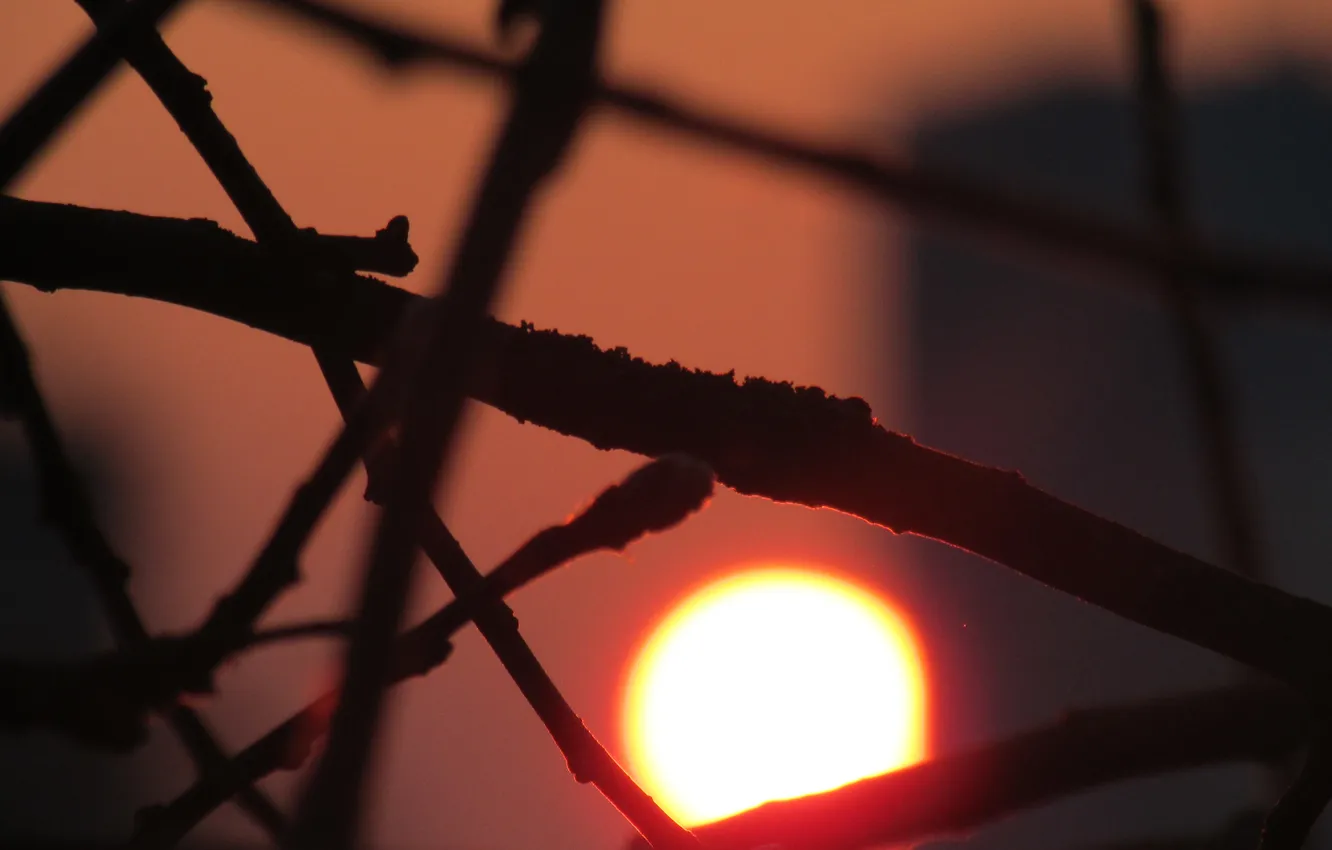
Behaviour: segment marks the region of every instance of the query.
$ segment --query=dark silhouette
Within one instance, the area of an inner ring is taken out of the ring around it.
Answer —
[[[49,662],[74,660],[109,649],[112,643],[95,591],[78,564],[71,559],[56,533],[40,520],[39,483],[29,455],[15,428],[5,428],[0,450],[0,524],[4,569],[0,571],[0,657],[18,657]],[[85,840],[118,834],[125,829],[136,797],[124,763],[112,762],[59,735],[44,733],[0,738],[0,839],[46,837]],[[78,452],[79,462],[103,517],[123,520],[132,506],[126,480],[114,468],[114,447],[85,444]]]
[[[1149,277],[1137,292],[1086,267],[1039,267],[926,228],[917,236],[908,271],[912,335],[910,432],[923,442],[987,464],[1020,470],[1033,484],[1175,547],[1214,561],[1224,560],[1217,520],[1210,512],[1196,422],[1177,336]],[[949,656],[937,669],[940,744],[946,748],[1041,723],[1065,708],[1174,692],[1183,686],[1219,683],[1227,673],[1222,660],[1098,612],[950,549],[913,546],[927,594],[929,641]],[[1189,210],[1206,239],[1327,260],[1332,254],[1332,161],[1332,94],[1297,69],[1282,69],[1245,84],[1190,93],[1182,107]],[[1332,543],[1321,515],[1332,501],[1332,468],[1321,446],[1332,429],[1331,369],[1332,329],[1303,317],[1213,306],[1207,312],[1214,322],[1236,407],[1242,459],[1250,473],[1267,567],[1275,583],[1317,599],[1332,599],[1332,575],[1318,566],[1332,561]],[[993,109],[932,122],[918,131],[915,151],[922,162],[1145,227],[1151,220],[1143,195],[1134,103],[1128,93],[1075,87],[1041,92]],[[1018,819],[978,845],[1037,847],[1221,827],[1259,789],[1255,776],[1230,769],[1122,787]]]
[[[45,729],[112,752],[134,746],[149,713],[164,715],[190,755],[199,777],[172,802],[140,813],[131,846],[168,848],[232,795],[282,845],[352,847],[384,688],[445,662],[454,630],[474,621],[563,753],[575,779],[595,785],[657,849],[773,846],[833,850],[933,837],[1112,781],[1217,764],[1279,762],[1304,743],[1305,763],[1263,822],[1263,850],[1294,850],[1332,795],[1332,756],[1325,728],[1332,699],[1332,608],[1209,564],[1205,515],[1185,508],[1199,475],[1156,297],[1168,284],[1174,304],[1329,308],[1329,263],[1285,239],[1272,250],[1236,249],[1228,224],[1200,216],[1196,243],[1173,194],[1144,226],[1115,164],[1116,109],[1083,94],[998,119],[984,157],[965,163],[971,129],[944,128],[924,140],[934,157],[959,133],[949,172],[878,161],[855,152],[819,148],[602,79],[597,69],[601,2],[502,4],[500,26],[534,17],[539,34],[521,60],[400,29],[311,0],[282,0],[278,4],[360,44],[393,70],[424,60],[503,77],[513,96],[445,288],[429,301],[357,272],[410,269],[405,222],[397,219],[374,238],[332,237],[299,231],[215,115],[205,88],[150,28],[174,0],[80,0],[98,28],[0,128],[0,188],[9,184],[124,56],[181,127],[251,228],[254,242],[203,224],[4,198],[0,205],[0,277],[50,291],[83,287],[199,308],[311,346],[346,425],[292,499],[247,573],[190,634],[148,635],[125,588],[131,568],[104,533],[31,368],[21,332],[0,300],[0,412],[20,421],[44,493],[45,517],[94,586],[117,646],[70,660],[0,658],[0,721],[11,730]],[[713,479],[739,492],[845,512],[896,531],[935,539],[1008,567],[1022,579],[960,556],[939,555],[927,578],[952,578],[929,625],[943,654],[941,739],[960,749],[963,725],[995,742],[888,777],[752,811],[691,833],[672,822],[601,749],[526,646],[502,594],[588,550],[614,548],[678,522],[710,494]],[[1135,284],[1137,295],[1073,289],[1056,270],[1033,278],[997,260],[922,248],[922,415],[915,431],[944,452],[884,428],[862,400],[831,398],[820,389],[651,364],[583,338],[498,322],[486,314],[529,207],[592,105],[831,178],[940,221],[1101,267],[1103,281]],[[465,394],[560,433],[658,458],[569,522],[540,533],[484,578],[427,505]],[[218,664],[257,643],[313,633],[348,637],[342,686],[232,758],[180,697],[208,692]],[[311,532],[358,461],[371,475],[367,497],[385,506],[354,620],[256,631],[261,613],[300,576],[298,562]],[[1197,826],[1184,796],[1157,793],[1050,810],[1042,836],[1063,816],[1088,827],[1060,833],[1070,842]],[[1175,179],[1180,158],[1167,141],[1168,78],[1150,25],[1137,31],[1154,174]],[[1252,839],[1262,815],[1240,800],[1243,783],[1208,777],[1206,820],[1184,843]],[[420,628],[396,636],[418,545],[458,597]],[[275,770],[299,768],[322,737],[330,741],[292,823],[254,783]],[[1223,678],[1222,656],[1275,680],[1178,695],[1179,686]],[[1050,672],[1066,665],[1057,703],[1123,701],[1050,723]],[[1055,151],[1029,158],[1045,120]],[[364,388],[355,360],[382,367],[373,387]],[[1138,22],[1159,21],[1152,3],[1136,0]],[[965,176],[967,168],[997,170],[990,183]]]

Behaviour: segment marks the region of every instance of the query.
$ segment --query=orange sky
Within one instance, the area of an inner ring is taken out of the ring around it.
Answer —
[[[879,354],[894,335],[892,275],[875,265],[900,237],[893,220],[862,199],[826,184],[602,118],[587,128],[569,169],[541,204],[503,301],[503,317],[583,333],[651,359],[810,383],[869,399],[888,428],[902,415],[897,364]],[[188,629],[246,564],[298,479],[334,432],[337,416],[308,351],[180,308],[85,294],[42,295],[9,286],[45,387],[66,430],[104,434],[124,449],[133,467],[134,522],[119,539],[139,569],[133,588],[155,629]],[[1119,4],[1068,0],[852,0],[838,4],[638,0],[615,4],[608,67],[689,98],[813,136],[890,144],[927,113],[965,109],[1052,76],[1119,82],[1127,78]],[[334,47],[232,2],[197,2],[170,23],[166,37],[188,66],[208,79],[219,113],[299,225],[369,235],[396,214],[408,214],[422,267],[403,285],[433,292],[498,114],[495,87],[429,70],[391,81]],[[393,709],[373,834],[385,848],[616,848],[627,829],[593,790],[573,784],[543,731],[474,634],[467,634],[444,674],[405,686]],[[730,563],[774,556],[828,561],[891,592],[897,585],[889,537],[846,517],[722,494],[701,517],[620,557],[590,557],[515,598],[528,639],[590,726],[608,744],[616,741],[614,688],[635,642],[663,602]],[[216,220],[245,232],[224,196],[140,80],[123,72],[16,190],[25,197]],[[483,570],[637,462],[625,453],[607,453],[480,409],[473,416],[445,518]],[[1188,82],[1249,73],[1276,56],[1327,64],[1332,56],[1332,4],[1309,2],[1175,1],[1177,63]],[[326,681],[329,649],[301,646],[259,654],[226,670],[209,713],[232,746],[245,744]],[[88,27],[74,3],[7,0],[0,30],[0,106],[12,106]],[[325,523],[304,564],[311,580],[280,603],[273,620],[324,612],[345,602],[367,527],[358,481]],[[387,0],[372,5],[485,38],[491,3]],[[161,734],[140,764],[146,803],[174,790],[183,776],[174,746]],[[215,836],[249,836],[246,823],[228,810],[207,824]],[[418,611],[444,599],[438,580],[423,576]],[[285,776],[273,785],[286,800],[292,784]]]

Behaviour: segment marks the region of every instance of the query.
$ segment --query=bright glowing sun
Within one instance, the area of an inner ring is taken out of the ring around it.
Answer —
[[[651,635],[632,667],[625,687],[623,725],[630,769],[667,811],[686,826],[711,821],[766,802],[822,791],[917,762],[925,755],[923,671],[908,625],[878,597],[850,583],[810,569],[780,567],[747,570],[706,586],[676,607]]]

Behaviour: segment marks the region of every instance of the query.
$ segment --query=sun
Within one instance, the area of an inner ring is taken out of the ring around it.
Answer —
[[[629,670],[623,697],[624,744],[631,772],[672,816],[686,826],[709,822],[766,802],[818,792],[915,763],[925,756],[923,668],[912,633],[903,618],[872,592],[823,572],[803,567],[749,568],[708,585],[686,598],[654,630]]]

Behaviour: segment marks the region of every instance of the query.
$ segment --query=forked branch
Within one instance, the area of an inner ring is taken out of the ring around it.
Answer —
[[[396,639],[390,678],[394,682],[425,674],[446,661],[452,650],[451,637],[481,613],[494,608],[503,598],[544,575],[585,554],[602,549],[620,550],[643,535],[674,526],[702,507],[712,492],[712,472],[691,459],[672,456],[651,462],[599,495],[592,504],[568,521],[539,532],[484,578],[464,597],[455,599]],[[288,719],[237,755],[226,776],[203,776],[172,802],[146,810],[130,846],[136,850],[164,850],[176,844],[191,828],[248,783],[257,782],[279,769],[295,769],[304,763],[314,742],[323,736],[337,693],[329,692]],[[563,738],[556,740],[572,762],[592,762],[601,757],[580,751],[589,742]],[[453,551],[431,551],[432,558],[468,558],[450,535],[445,544]]]

